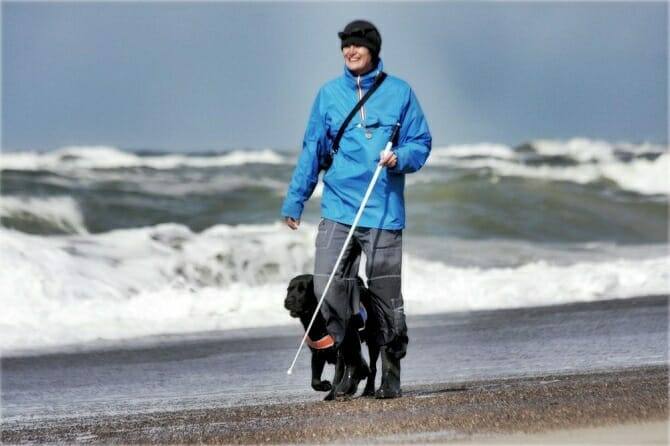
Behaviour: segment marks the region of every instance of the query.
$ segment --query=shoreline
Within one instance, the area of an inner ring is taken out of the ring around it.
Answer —
[[[207,443],[242,444],[273,443],[387,443],[391,442],[418,443],[503,439],[502,435],[511,435],[530,434],[529,441],[537,434],[596,427],[629,425],[633,423],[653,423],[653,441],[667,443],[667,429],[662,429],[659,424],[668,421],[668,365],[662,365],[577,373],[553,373],[540,376],[474,380],[437,384],[406,386],[402,399],[378,400],[358,397],[347,401],[326,402],[320,401],[166,411],[116,416],[109,415],[43,420],[32,425],[28,423],[2,424],[2,443],[50,442],[69,443],[122,443],[126,444]]]
[[[289,319],[286,324],[261,326],[255,326],[187,332],[174,332],[136,336],[116,339],[100,339],[60,345],[23,348],[0,348],[0,359],[25,359],[66,355],[74,355],[117,352],[177,346],[210,342],[249,340],[280,336],[301,336],[303,331],[295,319]],[[642,294],[628,297],[613,297],[592,301],[571,301],[552,304],[514,307],[473,309],[452,311],[441,311],[433,313],[420,313],[407,315],[408,323],[414,325],[445,317],[472,317],[496,314],[504,316],[522,312],[533,314],[559,313],[587,309],[596,305],[601,308],[629,308],[641,305],[670,302],[670,294]]]

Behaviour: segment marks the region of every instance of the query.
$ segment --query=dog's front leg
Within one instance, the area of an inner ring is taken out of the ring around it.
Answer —
[[[335,368],[335,372],[333,380],[332,388],[328,394],[323,400],[329,401],[335,399],[335,392],[342,379],[344,372],[345,367],[343,355],[338,351],[337,358]]]
[[[312,352],[311,365],[312,374],[312,378],[311,385],[314,390],[319,391],[330,391],[332,387],[330,382],[326,380],[321,380],[322,373],[325,365],[326,360],[322,356],[315,352]]]
[[[368,397],[372,396],[373,398],[375,394],[375,382],[377,369],[376,365],[380,354],[380,350],[379,346],[373,344],[375,343],[368,338],[368,349],[370,361],[370,374],[367,379],[366,385],[362,396]]]

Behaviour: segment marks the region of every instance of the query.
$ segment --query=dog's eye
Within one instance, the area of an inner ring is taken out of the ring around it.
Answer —
[[[302,284],[299,284],[298,289],[299,292],[303,292],[305,288],[304,284],[300,283]]]

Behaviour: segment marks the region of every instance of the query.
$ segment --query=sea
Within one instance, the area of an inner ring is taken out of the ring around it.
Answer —
[[[294,275],[313,272],[314,246],[322,187],[320,183],[307,205],[299,230],[292,231],[280,222],[280,207],[299,154],[298,150],[232,150],[213,153],[169,153],[104,146],[69,146],[50,151],[4,152],[0,154],[0,344],[3,355],[20,355],[211,332],[297,324],[283,307],[287,283]],[[407,176],[402,289],[407,315],[530,307],[670,294],[668,238],[670,151],[666,145],[573,138],[566,140],[533,140],[516,146],[488,143],[434,147],[425,168]]]

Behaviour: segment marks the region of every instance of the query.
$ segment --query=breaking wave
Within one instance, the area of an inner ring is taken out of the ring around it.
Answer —
[[[0,170],[22,170],[35,171],[39,170],[64,171],[75,169],[107,169],[138,168],[143,167],[161,170],[175,169],[181,167],[206,168],[230,166],[237,166],[247,164],[279,164],[288,162],[286,157],[272,150],[249,151],[237,150],[222,154],[205,156],[178,154],[141,155],[107,146],[71,146],[48,152],[12,152],[0,154]]]
[[[670,180],[667,175],[670,170],[670,154],[665,146],[646,144],[635,145],[627,143],[616,144],[579,138],[563,141],[539,140],[513,148],[498,144],[460,145],[437,148],[432,152],[427,165],[475,170],[487,169],[500,176],[524,177],[554,181],[564,181],[585,184],[609,180],[621,189],[642,194],[670,194]]]
[[[2,292],[3,311],[0,315],[0,337],[4,351],[14,352],[102,340],[116,340],[156,334],[171,334],[295,323],[282,307],[287,281],[296,274],[312,271],[314,226],[305,225],[293,233],[280,225],[218,225],[198,234],[181,225],[167,224],[150,227],[111,231],[103,234],[42,237],[0,228],[0,288]],[[483,268],[452,265],[407,254],[404,259],[403,291],[408,314],[531,306],[666,293],[670,292],[668,257],[582,261],[570,264],[537,259],[517,266]]]
[[[15,196],[0,196],[0,222],[3,226],[20,227],[26,232],[45,234],[84,234],[88,233],[81,210],[75,200],[68,196],[55,196],[42,198]]]

